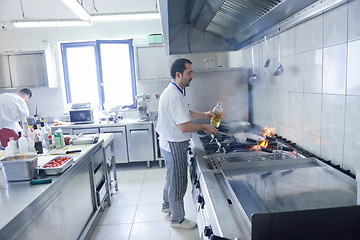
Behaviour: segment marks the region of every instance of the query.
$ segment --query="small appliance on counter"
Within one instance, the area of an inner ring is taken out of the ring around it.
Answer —
[[[147,103],[146,101],[150,99],[150,95],[148,94],[142,94],[144,95],[140,95],[136,96],[137,100],[138,100],[137,104],[137,108],[139,113],[138,114],[138,121],[148,121],[149,119],[149,114],[147,113],[148,107]]]
[[[73,123],[78,124],[93,123],[94,121],[93,111],[91,108],[91,103],[75,103],[74,105],[73,103],[71,110],[69,111],[70,117],[70,122]]]

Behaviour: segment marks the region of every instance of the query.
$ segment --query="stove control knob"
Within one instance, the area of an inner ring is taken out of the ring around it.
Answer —
[[[205,201],[203,196],[199,195],[198,196],[197,201],[200,205],[202,209],[204,209]]]
[[[204,229],[204,234],[206,237],[210,237],[213,233],[212,228],[209,224],[209,226],[205,226]]]

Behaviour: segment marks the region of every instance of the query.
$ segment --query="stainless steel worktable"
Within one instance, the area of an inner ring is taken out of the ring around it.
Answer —
[[[52,183],[48,184],[30,185],[29,181],[7,182],[2,170],[0,173],[0,239],[11,239],[19,234],[35,220],[37,215],[41,213],[50,203],[55,196],[62,191],[63,185],[66,185],[67,178],[73,177],[75,175],[79,172],[76,168],[82,168],[82,165],[89,164],[85,162],[89,159],[88,156],[92,153],[94,149],[103,148],[101,147],[112,142],[112,134],[101,134],[98,142],[94,144],[82,145],[78,145],[77,148],[82,152],[73,154],[75,163],[62,174],[53,176],[39,175],[40,178],[52,178]],[[44,158],[49,157],[51,151],[47,154],[39,155],[39,162]],[[47,226],[36,226],[40,228]]]

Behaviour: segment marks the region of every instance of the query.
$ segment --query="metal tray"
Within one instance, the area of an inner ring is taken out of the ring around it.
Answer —
[[[37,166],[38,158],[36,154],[33,154],[29,155],[19,155],[6,157],[0,160],[3,165],[3,171],[7,181],[9,182],[12,181],[20,181],[29,180],[37,177],[38,175],[38,171]]]
[[[47,175],[57,175],[62,173],[73,164],[73,156],[65,155],[63,156],[57,156],[52,159],[45,164],[40,167],[38,168]],[[44,167],[44,166],[52,161],[62,158],[68,158],[68,157],[70,158],[67,162],[62,165],[58,167]]]

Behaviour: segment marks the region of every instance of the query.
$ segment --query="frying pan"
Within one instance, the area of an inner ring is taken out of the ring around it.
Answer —
[[[234,137],[234,138],[236,141],[236,142],[245,144],[248,143],[252,143],[257,142],[259,143],[266,139],[265,138],[261,136],[250,133],[239,132],[237,133],[232,134],[221,132],[219,131],[220,134],[222,134]]]
[[[250,133],[238,132],[240,133],[237,133],[233,134],[233,136],[237,142],[242,143],[249,143],[249,140],[254,140],[258,142],[261,142],[266,139],[265,138],[261,136]]]

